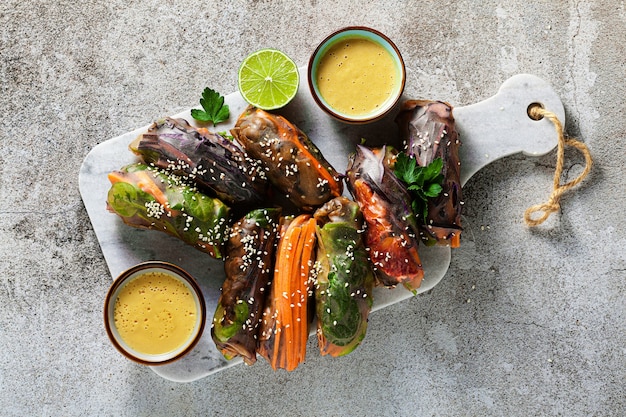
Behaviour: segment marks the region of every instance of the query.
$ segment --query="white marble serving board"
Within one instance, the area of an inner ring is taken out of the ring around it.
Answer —
[[[194,276],[202,288],[206,301],[208,318],[203,337],[192,352],[177,362],[152,368],[159,375],[171,381],[187,382],[199,379],[242,362],[237,359],[227,362],[216,348],[210,336],[210,325],[224,277],[222,261],[218,261],[161,232],[136,229],[124,225],[117,216],[106,211],[106,198],[110,185],[106,174],[138,159],[128,149],[129,143],[148,128],[150,120],[146,126],[104,142],[94,147],[85,159],[79,173],[79,189],[113,279],[126,269],[140,262],[151,260],[167,261],[179,265]],[[503,84],[496,95],[480,103],[453,109],[462,143],[460,157],[462,162],[461,177],[463,185],[476,172],[494,160],[520,152],[530,155],[544,155],[557,145],[557,136],[553,126],[548,120],[534,121],[527,116],[527,107],[533,103],[539,103],[556,114],[564,122],[564,110],[560,99],[546,82],[532,75],[523,74],[512,77]],[[397,128],[394,122],[395,113],[378,122],[367,125],[349,125],[336,121],[319,109],[309,92],[305,68],[300,68],[301,80],[298,94],[290,104],[278,112],[303,130],[320,149],[329,162],[340,172],[345,172],[349,154],[354,152],[355,145],[365,139],[367,145],[374,146],[389,143],[396,145]],[[445,275],[451,259],[451,249],[446,247],[421,247],[420,252],[425,274],[419,293],[432,289]],[[394,289],[375,288],[373,311],[411,297],[411,292],[399,287]],[[232,127],[246,105],[239,92],[226,96],[226,102],[230,107],[231,119],[215,127],[215,131],[223,131]],[[189,110],[173,116],[184,118],[193,124]],[[432,99],[432,97],[410,97]]]

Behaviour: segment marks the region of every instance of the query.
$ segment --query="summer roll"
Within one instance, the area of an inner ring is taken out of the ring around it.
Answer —
[[[315,291],[318,345],[322,355],[328,354],[334,357],[345,355],[353,351],[363,340],[366,333],[368,316],[373,304],[372,293],[374,282],[374,276],[363,239],[364,222],[358,204],[344,197],[337,197],[318,209],[314,215],[317,222],[317,251],[315,273]]]
[[[358,145],[355,154],[350,156],[347,172],[347,180],[348,188],[360,208],[367,226],[365,234],[365,243],[370,250],[369,255],[379,282],[386,286],[394,286],[401,284],[411,291],[416,290],[421,284],[424,274],[418,251],[419,242],[418,237],[419,230],[411,206],[411,198],[405,185],[394,175],[392,167],[395,156],[395,150],[387,146],[372,149]]]
[[[312,211],[334,197],[340,196],[343,190],[342,178],[324,157],[321,152],[307,136],[307,135],[283,117],[249,106],[240,116],[235,126],[231,131],[233,135],[243,146],[250,156],[261,161],[266,170],[269,181],[297,207],[308,211]]]
[[[137,163],[109,173],[108,178],[112,184],[107,196],[107,209],[120,217],[126,225],[138,228],[159,230],[177,238],[218,259],[223,257],[223,247],[228,235],[228,219],[230,209],[221,200],[204,195],[179,177],[146,165]]]
[[[250,365],[256,362],[256,352],[261,316],[273,273],[275,243],[278,231],[281,210],[272,208],[252,210],[233,225],[226,247],[225,272],[226,277],[214,316],[211,334],[216,345],[228,360],[241,355],[246,364]]]
[[[449,104],[439,101],[417,100],[410,100],[403,103],[401,111],[396,120],[399,126],[402,138],[407,146],[406,152],[411,157],[415,158],[419,166],[426,167],[439,157],[442,161],[443,189],[439,195],[428,200],[428,213],[425,221],[420,221],[421,238],[427,244],[444,244],[455,248],[460,246],[462,203],[462,193],[460,177],[460,165],[459,148],[461,144],[455,125],[452,108]]]
[[[141,156],[146,164],[155,166],[185,177],[197,185],[202,191],[212,194],[228,204],[239,203],[259,203],[264,200],[267,189],[267,179],[259,161],[248,156],[243,148],[236,142],[205,128],[194,128],[185,119],[164,118],[152,124],[148,131],[138,136],[129,146],[131,151]]]

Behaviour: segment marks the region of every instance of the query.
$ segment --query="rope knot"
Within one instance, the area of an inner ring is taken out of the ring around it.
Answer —
[[[549,119],[554,125],[558,135],[556,168],[553,183],[553,190],[547,202],[531,206],[524,212],[524,219],[527,225],[533,227],[542,223],[553,213],[560,210],[560,198],[564,193],[578,184],[587,176],[590,171],[592,164],[592,159],[589,150],[585,144],[574,139],[565,139],[562,125],[555,113],[549,111],[538,105],[531,105],[528,110],[529,117],[535,120],[540,120],[545,117]],[[577,148],[585,156],[585,167],[582,173],[575,179],[565,184],[561,185],[560,180],[562,174],[564,162],[564,149],[565,145]],[[543,212],[543,215],[537,218],[533,218],[532,214]]]

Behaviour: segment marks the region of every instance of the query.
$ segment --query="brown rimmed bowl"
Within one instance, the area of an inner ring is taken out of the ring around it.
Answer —
[[[144,365],[161,365],[176,361],[193,349],[202,336],[206,319],[206,307],[203,295],[199,286],[193,277],[181,268],[173,264],[160,261],[147,261],[134,266],[121,273],[110,287],[105,299],[104,310],[104,322],[107,334],[116,349],[129,359]],[[196,310],[196,322],[191,335],[174,350],[159,354],[151,354],[140,352],[130,347],[123,339],[117,329],[114,318],[115,304],[122,289],[132,280],[144,274],[154,272],[165,273],[177,280],[187,287],[194,298]]]
[[[331,34],[321,42],[310,57],[307,75],[311,95],[320,108],[336,119],[345,123],[358,124],[370,123],[382,118],[394,108],[403,94],[406,80],[406,71],[402,56],[396,45],[384,34],[374,29],[361,26],[349,26],[341,29]],[[363,39],[371,41],[383,47],[389,54],[393,60],[396,72],[396,81],[389,97],[374,110],[368,113],[356,115],[347,114],[335,108],[325,100],[318,87],[318,68],[323,57],[333,46],[351,39]]]

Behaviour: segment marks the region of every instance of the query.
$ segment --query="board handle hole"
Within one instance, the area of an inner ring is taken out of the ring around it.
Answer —
[[[527,107],[527,113],[529,117],[533,120],[538,121],[543,119],[543,113],[542,115],[540,111],[544,109],[544,105],[542,103],[534,102]]]

